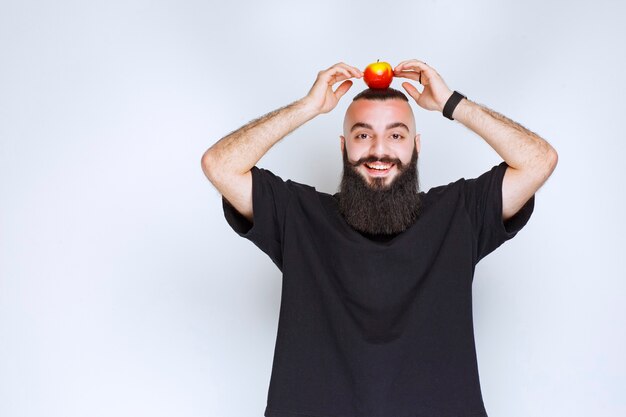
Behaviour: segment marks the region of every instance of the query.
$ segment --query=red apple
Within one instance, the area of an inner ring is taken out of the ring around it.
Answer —
[[[389,87],[393,78],[393,70],[390,64],[386,62],[378,62],[378,59],[377,62],[369,64],[365,69],[363,78],[368,87],[374,89],[385,89]]]

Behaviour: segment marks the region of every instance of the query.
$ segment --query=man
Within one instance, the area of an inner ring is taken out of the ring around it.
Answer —
[[[505,117],[451,91],[433,68],[418,60],[406,60],[394,68],[394,76],[417,81],[425,87],[421,93],[408,81],[401,85],[421,108],[440,112],[475,131],[505,160],[476,178],[431,188],[428,192],[419,191],[416,167],[421,141],[407,97],[400,90],[367,90],[356,96],[346,112],[341,140],[344,170],[339,192],[331,196],[311,186],[282,178],[254,164],[279,140],[316,115],[331,111],[362,71],[341,62],[319,73],[306,97],[253,121],[218,141],[202,155],[202,169],[222,195],[224,215],[232,229],[262,249],[283,273],[280,316],[265,417],[325,416],[330,417],[487,416],[481,394],[473,334],[471,287],[477,262],[514,236],[527,223],[534,208],[535,193],[554,171],[558,153],[543,139]],[[334,92],[333,84],[342,81]]]

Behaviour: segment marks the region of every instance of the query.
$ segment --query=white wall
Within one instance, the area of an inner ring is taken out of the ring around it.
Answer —
[[[617,1],[498,1],[312,2],[99,1],[1,1],[0,8],[0,416],[261,416],[265,405],[278,318],[281,275],[269,258],[230,229],[222,215],[220,196],[200,171],[200,156],[210,145],[250,120],[305,96],[319,71],[341,61],[363,68],[378,58],[394,64],[413,57],[427,62],[441,74],[448,86],[524,125],[550,142],[559,152],[558,168],[536,196],[535,212],[524,230],[478,264],[474,286],[474,316],[482,389],[487,410],[491,416],[626,416],[625,310],[624,129],[625,108],[624,4]],[[341,171],[339,139],[345,108],[365,84],[358,79],[334,111],[314,119],[273,147],[259,163],[282,177],[314,185],[321,191],[336,192]],[[422,189],[478,175],[502,160],[491,147],[469,129],[412,103],[422,141],[419,165]]]

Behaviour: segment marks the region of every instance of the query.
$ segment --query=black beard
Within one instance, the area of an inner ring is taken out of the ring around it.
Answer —
[[[359,232],[375,235],[390,235],[400,233],[413,224],[419,215],[421,204],[419,193],[419,181],[417,167],[418,153],[415,146],[411,160],[406,166],[399,160],[367,158],[352,165],[347,158],[347,152],[344,145],[343,158],[343,173],[339,191],[337,195],[339,210],[346,222]],[[389,185],[385,185],[386,178],[371,177],[372,185],[368,184],[365,178],[355,169],[360,165],[375,161],[394,163],[399,172]]]

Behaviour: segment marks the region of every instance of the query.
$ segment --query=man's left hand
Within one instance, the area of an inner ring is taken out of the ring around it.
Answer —
[[[407,82],[401,84],[407,92],[416,102],[419,106],[427,110],[443,112],[444,105],[453,93],[447,86],[442,78],[435,69],[420,61],[414,59],[403,61],[394,68],[394,77],[401,77],[411,79],[417,81],[425,87],[421,93],[411,83]]]

